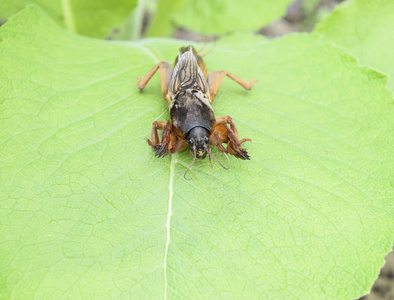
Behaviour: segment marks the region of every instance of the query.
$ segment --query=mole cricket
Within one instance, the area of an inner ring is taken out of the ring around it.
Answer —
[[[152,125],[151,140],[146,139],[148,143],[156,152],[157,158],[186,149],[189,145],[193,160],[185,172],[184,177],[187,181],[186,175],[196,159],[204,159],[208,153],[211,166],[213,169],[212,157],[225,169],[230,168],[222,165],[211,152],[211,146],[216,146],[221,152],[225,154],[228,160],[227,153],[244,160],[251,159],[247,152],[241,145],[246,141],[251,141],[251,139],[238,139],[238,131],[230,116],[215,117],[212,103],[225,76],[240,84],[245,89],[249,91],[257,80],[255,79],[248,82],[237,76],[226,71],[214,71],[208,74],[202,56],[191,46],[180,48],[179,53],[175,60],[174,69],[167,61],[162,61],[155,65],[142,79],[138,76],[137,85],[141,92],[155,73],[160,69],[160,77],[162,94],[169,107],[171,121],[154,121]],[[158,135],[158,130],[162,130],[161,141]],[[227,149],[223,147],[223,143],[227,143]]]

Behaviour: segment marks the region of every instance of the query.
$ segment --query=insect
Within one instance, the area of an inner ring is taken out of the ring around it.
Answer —
[[[244,160],[251,159],[247,152],[241,145],[246,141],[251,141],[251,139],[238,140],[238,131],[230,116],[215,117],[212,103],[225,76],[235,81],[248,91],[257,80],[255,79],[248,82],[237,76],[226,71],[214,71],[208,74],[202,56],[191,46],[180,48],[179,53],[175,60],[174,69],[168,62],[162,61],[155,65],[142,79],[138,76],[137,85],[141,92],[155,73],[160,69],[160,77],[162,94],[169,107],[171,121],[166,122],[160,121],[153,121],[152,126],[151,139],[146,139],[148,143],[156,152],[157,158],[186,149],[189,145],[193,160],[185,172],[184,177],[187,181],[186,175],[196,159],[204,159],[208,153],[211,166],[213,169],[212,157],[225,169],[230,168],[222,165],[211,152],[211,146],[216,146],[221,152],[225,154],[228,160],[227,153]],[[158,130],[162,131],[161,139],[159,139]],[[227,144],[227,150],[222,144]]]

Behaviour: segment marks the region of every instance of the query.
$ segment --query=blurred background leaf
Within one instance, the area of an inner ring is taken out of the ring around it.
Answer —
[[[372,1],[364,0],[355,0],[346,2],[338,8],[318,25],[315,31],[344,49],[359,60],[361,64],[376,69],[389,75],[389,80],[388,87],[394,92],[394,57],[393,53],[394,45],[394,1],[390,0],[376,0]]]
[[[157,11],[148,29],[147,36],[170,36],[176,27],[180,26],[199,33],[214,35],[221,35],[230,32],[240,30],[251,30],[255,31],[264,26],[282,17],[286,12],[287,7],[293,0],[279,0],[275,1],[261,0],[240,1],[236,0],[201,0],[197,1],[189,0],[160,0],[158,3]]]
[[[333,9],[336,4],[343,0],[328,0],[324,1],[312,0],[296,0],[292,2],[287,0],[274,1],[256,1],[244,3],[232,0],[226,1],[217,0],[211,1],[169,0],[117,0],[113,1],[107,0],[94,1],[90,0],[58,0],[54,1],[42,0],[5,0],[0,3],[0,24],[27,5],[33,3],[40,5],[56,22],[79,34],[93,37],[120,40],[139,40],[143,35],[152,36],[173,37],[197,41],[208,41],[232,31],[247,30],[261,33],[269,37],[276,37],[298,31],[310,31],[314,26],[318,22]]]
[[[38,4],[57,22],[71,31],[79,34],[97,38],[103,38],[107,36],[114,27],[125,21],[137,5],[137,0],[50,0],[0,0],[0,16],[7,19],[28,5],[33,3]]]

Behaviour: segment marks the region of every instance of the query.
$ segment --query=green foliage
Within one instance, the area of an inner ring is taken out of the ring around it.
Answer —
[[[318,6],[321,1],[319,0],[303,0],[302,2],[302,6],[304,11],[306,15],[309,15],[313,13],[313,12]]]
[[[0,15],[6,18],[10,17],[22,9],[27,5],[32,3],[39,4],[57,23],[66,27],[71,31],[84,35],[92,37],[101,38],[106,37],[111,30],[125,20],[130,14],[137,4],[137,0],[115,0],[111,1],[103,0],[2,0],[0,3]]]
[[[337,9],[321,23],[317,27],[315,31],[343,48],[358,59],[360,63],[376,69],[390,75],[389,88],[394,92],[394,82],[392,78],[394,75],[394,57],[393,53],[394,39],[394,1],[388,0],[376,0],[372,1],[366,0],[359,0],[355,1],[347,1]]]
[[[233,82],[225,80],[213,105],[217,115],[231,115],[238,127],[241,138],[252,138],[253,142],[247,145],[252,161],[241,161],[231,157],[231,168],[228,172],[217,166],[212,171],[207,160],[196,162],[192,169],[193,181],[183,180],[183,174],[191,159],[187,151],[160,159],[156,158],[144,139],[150,135],[151,123],[167,108],[160,94],[159,75],[154,77],[143,93],[138,93],[135,76],[143,75],[159,60],[173,60],[182,42],[169,39],[152,39],[137,43],[110,43],[76,36],[58,27],[34,5],[14,17],[0,29],[0,84],[1,88],[0,151],[0,229],[0,291],[2,299],[162,298],[165,290],[164,263],[167,267],[167,298],[253,298],[350,299],[364,294],[370,287],[392,242],[394,223],[392,200],[394,195],[390,180],[393,173],[392,94],[384,88],[387,78],[378,72],[358,66],[356,60],[316,35],[294,35],[271,42],[244,34],[231,36],[218,42],[213,52],[205,58],[209,70],[227,69],[246,79],[260,79],[252,91],[245,91]],[[169,251],[165,262],[167,235],[166,223],[170,200],[172,204]],[[160,120],[169,119],[166,113]]]
[[[266,1],[258,0],[241,1],[235,0],[202,0],[198,1],[188,0],[160,0],[158,4],[157,13],[153,19],[147,34],[149,36],[169,36],[174,29],[174,26],[181,26],[200,33],[207,34],[219,35],[238,30],[256,30],[280,18],[285,14],[287,5],[292,2],[289,0]]]

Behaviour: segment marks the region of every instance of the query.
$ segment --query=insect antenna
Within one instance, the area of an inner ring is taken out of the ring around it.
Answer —
[[[188,172],[194,163],[196,158],[196,150],[194,149],[193,159],[192,162],[187,169],[184,174],[184,178],[189,181],[193,178],[187,179],[189,178],[186,178],[187,171]]]
[[[199,55],[202,57],[203,57],[209,54],[213,51],[215,47],[216,39],[214,39],[212,43],[212,45],[211,49],[209,49],[206,53]],[[203,50],[205,46],[205,43],[203,48],[199,50],[199,52]]]
[[[162,111],[164,112],[160,114],[157,118],[152,121],[152,123],[160,118],[163,114],[167,112],[168,109],[169,111],[169,107],[167,107],[165,111]]]
[[[197,53],[202,57],[203,57],[212,52],[215,46],[216,38],[213,39],[213,41],[211,49],[209,49],[206,53],[202,54],[200,54],[204,49],[209,42],[208,42],[206,37],[204,37],[204,43],[202,47],[197,51],[195,52]]]
[[[209,155],[209,159],[211,167],[211,169],[214,169],[212,161],[212,159],[210,147],[205,145],[204,147],[206,151],[207,151]]]
[[[204,36],[204,43],[202,47],[198,50],[195,52],[199,53],[205,48],[208,43],[206,38]]]
[[[211,165],[212,170],[213,169],[213,165],[212,163],[211,156],[215,159],[220,166],[227,170],[230,168],[230,162],[229,158],[226,153],[222,153],[226,156],[228,163],[228,167],[226,167],[221,163],[220,162],[211,152],[210,148],[207,148],[208,152]]]
[[[209,149],[208,151],[210,164],[211,165],[211,169],[214,169],[212,161],[211,153]]]

